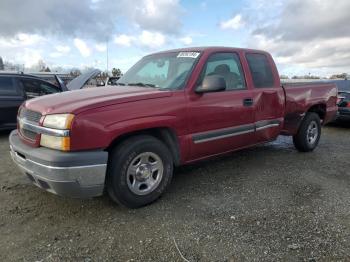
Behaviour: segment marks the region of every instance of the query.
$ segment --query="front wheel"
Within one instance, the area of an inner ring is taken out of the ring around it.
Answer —
[[[317,113],[310,112],[305,115],[305,116],[301,124],[297,133],[293,138],[293,142],[297,150],[303,152],[309,152],[314,150],[317,146],[319,142],[321,134],[321,126],[320,119]]]
[[[111,152],[108,166],[106,186],[109,196],[116,202],[130,208],[135,208],[147,205],[158,199],[170,184],[173,172],[173,162],[171,154],[166,146],[159,140],[151,136],[142,135],[130,138],[123,142]]]

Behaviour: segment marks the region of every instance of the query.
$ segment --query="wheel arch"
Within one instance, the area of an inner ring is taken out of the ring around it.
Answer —
[[[114,138],[109,145],[105,150],[109,152],[114,148],[124,141],[132,137],[140,135],[149,135],[154,137],[158,139],[164,143],[169,150],[173,158],[175,166],[180,165],[181,161],[180,144],[177,136],[175,130],[169,127],[153,127],[151,128],[136,130],[119,135]]]
[[[318,104],[313,105],[306,111],[309,112],[313,112],[317,114],[318,114],[318,115],[322,121],[323,120],[324,120],[326,116],[326,112],[327,108],[326,104],[322,103],[318,103]]]

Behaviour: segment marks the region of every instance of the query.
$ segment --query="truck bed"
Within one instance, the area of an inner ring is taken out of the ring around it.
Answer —
[[[324,116],[321,123],[325,124],[333,120],[337,108],[336,104],[337,98],[337,86],[333,83],[307,82],[309,83],[288,83],[281,85],[284,90],[286,99],[285,116],[285,120],[284,127],[282,131],[283,134],[292,135],[296,134],[300,122],[303,117],[305,112],[316,110],[324,111]]]

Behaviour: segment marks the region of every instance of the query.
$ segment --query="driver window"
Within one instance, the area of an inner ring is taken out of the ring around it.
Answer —
[[[205,76],[212,75],[218,75],[222,76],[225,80],[226,84],[226,90],[236,90],[245,89],[245,83],[242,69],[240,61],[238,55],[234,53],[216,53],[209,57],[203,70],[200,79],[199,84],[200,86]]]

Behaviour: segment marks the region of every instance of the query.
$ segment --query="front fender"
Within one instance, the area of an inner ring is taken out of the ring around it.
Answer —
[[[115,139],[121,136],[126,134],[144,130],[155,128],[169,128],[173,130],[177,130],[176,127],[176,116],[154,116],[150,117],[145,117],[127,120],[119,122],[114,123],[108,126],[106,126],[106,130],[108,134],[108,141],[106,147],[112,143]]]

